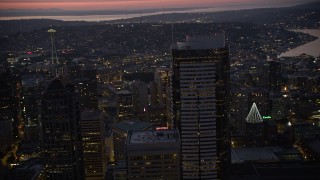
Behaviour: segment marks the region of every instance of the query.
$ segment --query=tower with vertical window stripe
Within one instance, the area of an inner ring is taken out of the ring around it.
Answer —
[[[230,157],[229,118],[229,97],[230,91],[229,84],[229,71],[230,67],[229,60],[229,50],[225,43],[224,32],[210,36],[196,37],[191,38],[187,37],[185,41],[181,41],[172,46],[172,67],[173,71],[171,84],[172,96],[172,117],[173,127],[179,129],[181,137],[181,155],[182,179],[226,179],[226,173]]]

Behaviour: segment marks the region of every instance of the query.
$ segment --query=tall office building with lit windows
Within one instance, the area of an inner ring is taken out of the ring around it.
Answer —
[[[169,130],[154,130],[134,131],[130,131],[128,135],[126,143],[127,149],[126,154],[127,158],[126,162],[127,166],[128,180],[147,179],[161,180],[159,179],[177,180],[181,179],[179,165],[180,167],[180,140],[178,131],[174,129]]]
[[[100,180],[104,178],[104,173],[106,169],[106,157],[105,134],[105,122],[107,117],[106,113],[100,110],[87,110],[81,113],[81,119],[80,123],[83,148],[83,153],[84,163],[85,175],[86,179],[95,180]]]
[[[171,86],[172,90],[172,117],[173,127],[179,128],[181,140],[181,145],[182,179],[227,179],[226,173],[230,157],[229,117],[229,96],[230,92],[229,71],[230,67],[229,58],[229,50],[225,43],[225,38],[224,33],[211,36],[199,37],[192,38],[187,37],[185,41],[180,41],[171,47],[173,59],[172,66],[173,70]]]
[[[62,78],[60,77],[53,80],[43,94],[42,97],[40,109],[44,155],[46,179],[58,180],[62,179],[79,180],[84,179],[83,160],[81,138],[79,122],[80,120],[80,115],[78,95],[75,90],[74,85],[67,82]]]

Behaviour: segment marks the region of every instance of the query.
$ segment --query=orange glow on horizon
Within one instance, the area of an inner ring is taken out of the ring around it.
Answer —
[[[12,1],[14,2],[6,2],[8,1],[2,2],[0,1],[0,9],[52,9],[54,8],[68,10],[92,10],[115,9],[136,9],[159,8],[174,8],[181,7],[179,8],[186,7],[205,7],[212,6],[217,4],[239,2],[244,2],[248,0],[227,0],[229,1],[223,0],[196,0],[198,1],[190,0],[183,0],[185,1],[177,0],[132,0],[116,1],[112,0],[107,2],[96,1],[92,2],[86,1],[88,2],[79,2],[75,1],[75,2],[70,1],[60,2],[28,2],[24,1],[20,2]]]

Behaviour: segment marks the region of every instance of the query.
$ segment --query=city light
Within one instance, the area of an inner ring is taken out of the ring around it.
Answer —
[[[320,78],[320,32],[319,28],[320,2],[311,0],[300,2],[271,0],[251,4],[243,0],[236,3],[200,1],[170,1],[159,0],[99,2],[73,2],[41,3],[18,0],[8,3],[0,3],[0,132],[0,179],[103,179],[240,179],[320,179],[320,138],[320,100],[319,96]],[[79,9],[81,4],[86,4],[84,11]],[[100,3],[99,11],[92,7]],[[68,5],[69,9],[62,8],[57,5]],[[123,8],[113,8],[117,4]],[[16,8],[6,8],[13,4]],[[41,5],[49,8],[37,8]]]

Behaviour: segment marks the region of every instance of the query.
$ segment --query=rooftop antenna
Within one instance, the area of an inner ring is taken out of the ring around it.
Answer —
[[[162,9],[162,16],[160,22],[161,23],[165,24],[164,23],[165,21],[163,20],[165,19],[164,16],[164,6]]]
[[[53,29],[49,29],[48,32],[50,35],[52,50],[51,48],[52,53],[52,57],[51,58],[52,64],[56,64],[55,63],[59,64],[57,53],[57,51],[55,45],[55,39],[54,35],[56,32],[57,31]],[[55,61],[56,58],[56,63]]]
[[[173,22],[171,22],[171,38],[172,44],[171,42],[172,46],[174,42],[173,41]]]
[[[126,17],[126,21],[129,17],[128,16],[128,12],[126,7],[125,11]]]

